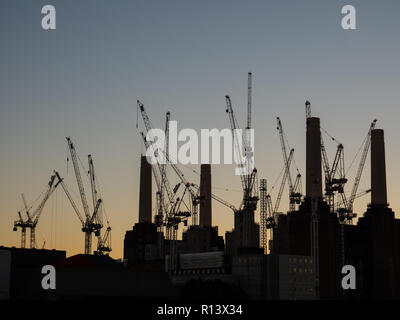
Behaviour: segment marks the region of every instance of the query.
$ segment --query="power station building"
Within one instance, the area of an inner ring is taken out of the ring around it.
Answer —
[[[323,194],[320,118],[310,116],[307,120],[306,147],[306,194],[298,209],[284,214],[277,214],[270,249],[270,254],[266,255],[259,247],[259,227],[254,220],[254,211],[235,211],[234,228],[231,232],[226,232],[225,245],[222,237],[218,235],[218,227],[212,225],[211,165],[205,164],[201,165],[199,225],[193,225],[182,233],[182,240],[177,241],[178,260],[176,272],[172,274],[173,282],[181,285],[192,279],[218,279],[239,285],[249,299],[385,299],[400,298],[400,220],[395,218],[394,212],[390,209],[387,198],[384,133],[381,129],[371,129],[371,201],[364,215],[360,217],[356,225],[341,223],[337,212],[333,212]],[[152,170],[145,157],[141,158],[139,221],[131,230],[126,232],[124,247],[124,259],[130,264],[162,260],[168,252],[170,240],[165,241],[152,220],[151,192]],[[346,265],[353,265],[356,271],[356,289],[344,290],[342,286],[342,268]]]
[[[346,298],[383,299],[400,297],[400,220],[394,218],[394,214],[387,204],[384,135],[383,130],[379,129],[371,130],[371,203],[363,217],[359,219],[357,225],[350,225],[340,224],[337,214],[332,212],[322,196],[322,184],[320,130],[319,118],[307,118],[306,183],[306,195],[298,211],[289,212],[286,216],[282,214],[277,217],[277,226],[274,230],[274,237],[272,251],[272,255],[287,255],[316,256],[313,266],[313,273],[317,272],[318,277],[314,278],[314,288],[318,299],[337,299]],[[356,290],[343,290],[341,281],[344,276],[341,272],[343,265],[354,265],[356,272]],[[312,241],[313,210],[316,210],[317,224],[317,241]]]

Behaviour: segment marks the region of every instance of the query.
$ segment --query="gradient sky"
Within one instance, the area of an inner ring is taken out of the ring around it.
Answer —
[[[244,126],[246,117],[247,71],[253,71],[253,122],[255,130],[255,160],[260,178],[267,178],[270,187],[277,178],[283,166],[280,144],[276,128],[276,116],[280,116],[291,147],[295,148],[296,163],[303,175],[305,164],[305,123],[304,100],[309,99],[312,103],[313,114],[321,117],[321,126],[344,144],[347,168],[364,139],[373,116],[378,118],[377,128],[385,128],[388,189],[388,198],[394,211],[399,211],[400,170],[398,163],[400,152],[399,108],[400,94],[400,2],[396,0],[376,1],[282,1],[53,1],[31,1],[1,0],[0,5],[0,149],[0,245],[19,246],[21,232],[12,232],[12,224],[22,206],[20,193],[24,193],[28,201],[34,201],[44,189],[54,168],[65,177],[69,188],[78,194],[71,164],[67,173],[68,150],[65,136],[71,136],[85,166],[87,154],[93,155],[107,214],[113,228],[113,258],[122,258],[124,233],[138,220],[138,179],[142,143],[136,131],[136,99],[143,101],[155,127],[163,127],[165,112],[169,110],[180,128],[229,128],[229,122],[225,110],[225,94],[230,93],[238,121]],[[37,228],[37,241],[40,247],[46,240],[46,248],[66,249],[68,255],[82,253],[84,238],[78,220],[60,188],[48,202]],[[237,205],[241,198],[239,178],[233,174],[234,166],[216,165],[212,167],[214,193]],[[233,216],[231,210],[213,202],[213,220],[222,234],[233,227]],[[57,28],[54,32],[41,30],[41,7],[46,4],[54,4],[57,11]],[[357,11],[357,30],[342,30],[341,25],[341,7],[347,4],[353,4]],[[356,201],[356,212],[363,214],[371,197],[367,196]],[[369,157],[359,191],[369,188]],[[332,162],[336,147],[325,134],[325,143]],[[346,188],[350,192],[359,158],[348,175],[351,183]],[[194,182],[199,178],[188,168],[182,168]],[[280,209],[288,208],[287,190]],[[171,172],[171,181],[176,181]]]

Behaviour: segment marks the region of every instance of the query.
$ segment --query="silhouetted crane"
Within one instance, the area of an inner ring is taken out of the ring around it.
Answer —
[[[338,209],[339,217],[340,221],[345,223],[352,224],[352,219],[358,215],[354,212],[353,207],[354,201],[357,197],[357,192],[365,163],[368,153],[371,142],[371,133],[373,129],[374,129],[376,125],[377,119],[374,119],[370,125],[366,138],[363,144],[363,150],[360,161],[359,166],[355,178],[353,187],[350,196],[347,201],[343,192],[342,202],[344,205],[344,207]]]
[[[30,248],[36,248],[36,228],[45,205],[47,201],[51,195],[55,190],[59,184],[59,182],[54,184],[55,179],[55,175],[52,175],[49,182],[45,193],[38,207],[34,210],[32,214],[30,214],[25,198],[23,194],[21,195],[24,203],[25,211],[27,218],[26,220],[23,219],[21,214],[22,213],[18,212],[19,219],[14,222],[14,226],[13,230],[16,231],[19,226],[21,229],[21,248],[25,248],[26,244],[26,229],[29,228],[30,230]]]
[[[85,220],[78,212],[76,209],[78,208],[73,206],[80,220],[82,226],[82,230],[85,234],[85,238],[84,249],[85,254],[91,254],[92,236],[92,232],[98,237],[103,226],[98,216],[99,211],[102,200],[97,198],[96,192],[92,188],[94,197],[93,202],[94,206],[92,215],[90,213],[82,180],[78,163],[76,151],[73,143],[71,139],[67,137],[68,146],[69,148],[77,182],[83,208]],[[90,162],[91,158],[89,155],[89,168],[92,164]],[[67,195],[71,202],[72,198]]]
[[[279,117],[277,117],[277,129],[279,133],[280,138],[283,157],[284,162],[285,166],[285,173],[288,181],[289,189],[289,211],[295,211],[295,204],[300,204],[302,195],[298,190],[301,186],[301,175],[298,171],[294,185],[292,182],[292,179],[290,169],[290,163],[287,154],[286,145],[285,141],[283,128],[282,123]]]

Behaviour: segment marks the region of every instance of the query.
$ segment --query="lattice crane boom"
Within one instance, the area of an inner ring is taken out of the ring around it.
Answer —
[[[48,185],[48,189],[44,197],[38,207],[33,213],[31,217],[32,221],[30,227],[30,247],[32,248],[36,248],[36,239],[35,234],[37,224],[42,213],[45,205],[47,201],[51,195],[59,185],[58,181],[54,186],[55,176],[56,175],[53,175]]]
[[[374,119],[372,123],[370,125],[366,140],[364,146],[363,151],[358,169],[355,179],[351,194],[348,201],[348,210],[351,214],[353,211],[353,206],[354,202],[357,192],[363,170],[367,156],[371,142],[371,133],[373,129],[374,129],[376,125],[377,119]]]
[[[288,170],[290,167],[291,162],[293,157],[294,151],[294,149],[291,149],[289,155],[287,163],[285,167],[284,173],[278,194],[275,204],[273,212],[274,212],[274,214],[278,212],[279,207],[283,191],[288,175]]]
[[[233,136],[234,144],[234,148],[236,152],[237,160],[243,159],[242,158],[242,147],[243,139],[240,141],[238,133],[239,126],[235,117],[232,105],[229,95],[225,95],[226,103],[226,113],[228,113],[231,128]],[[241,179],[241,182],[243,191],[247,190],[247,183],[245,175],[240,175]]]
[[[27,215],[28,220],[32,219],[31,218],[28,207],[26,199],[24,194],[22,192],[21,197],[23,201],[24,206],[26,215]]]
[[[48,184],[48,188],[46,192],[44,197],[41,202],[37,208],[33,213],[31,216],[31,220],[32,219],[34,224],[37,224],[41,214],[47,201],[51,195],[55,190],[59,184],[59,182],[57,182],[54,186],[54,182],[56,177],[54,174],[51,178],[51,179]]]
[[[88,155],[89,172],[91,187],[93,204],[93,208],[95,208],[98,199],[98,195],[96,187],[95,175],[94,170],[94,166],[93,159],[91,155]]]
[[[73,143],[70,137],[65,138],[67,139],[68,144],[73,165],[77,182],[78,187],[85,216],[89,219],[90,219],[90,214],[85,192],[82,179],[80,172],[76,151]]]
[[[284,175],[282,179],[282,180],[279,191],[278,190],[277,200],[276,200],[273,212],[274,214],[277,213],[279,208],[280,202],[285,184],[287,179],[288,173],[288,168],[290,168],[290,165],[293,157],[294,149],[291,149],[288,159],[287,165],[285,166]]]

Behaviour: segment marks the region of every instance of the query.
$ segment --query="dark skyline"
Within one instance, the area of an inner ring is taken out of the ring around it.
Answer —
[[[351,1],[357,10],[357,31],[345,31],[340,27],[342,1],[306,1],[299,3],[291,1],[214,2],[154,1],[147,2],[121,1],[111,4],[105,1],[52,1],[57,10],[57,31],[44,32],[40,27],[42,1],[2,1],[0,5],[0,37],[4,44],[0,56],[2,96],[0,114],[1,179],[0,186],[0,244],[17,247],[20,233],[12,233],[12,224],[22,206],[20,192],[32,202],[43,189],[53,169],[59,169],[71,187],[75,187],[71,163],[67,172],[67,147],[64,137],[72,135],[82,160],[90,153],[94,156],[107,212],[113,228],[114,241],[112,257],[122,258],[123,234],[138,218],[140,152],[144,149],[135,127],[137,98],[143,101],[156,127],[162,127],[166,110],[171,111],[172,119],[178,121],[179,128],[230,128],[225,111],[224,95],[230,93],[239,122],[244,126],[246,99],[246,75],[249,70],[254,74],[253,93],[255,140],[255,162],[260,176],[273,183],[283,166],[275,120],[276,116],[281,117],[291,147],[295,148],[296,164],[304,175],[305,165],[305,125],[304,100],[311,99],[314,114],[321,118],[321,126],[344,144],[347,168],[362,142],[373,117],[378,117],[378,127],[385,129],[388,179],[388,200],[396,213],[400,207],[396,194],[400,189],[399,150],[398,111],[400,72],[398,32],[400,17],[399,2]],[[68,255],[82,252],[83,234],[69,204],[60,190],[46,208],[38,229],[38,243],[46,240],[46,248],[67,249]],[[238,205],[238,191],[226,192],[218,188],[240,189],[240,180],[232,174],[233,166],[213,166],[213,192]],[[213,201],[213,224],[218,225],[221,233],[233,227],[233,217],[231,211]],[[356,211],[362,215],[371,199],[367,196],[356,202]],[[360,190],[369,188],[369,166],[367,162]],[[334,155],[336,146],[325,136],[330,157]],[[190,179],[198,180],[199,176],[184,168]],[[349,173],[351,183],[356,171],[356,162]],[[288,201],[282,201],[281,211],[286,211]]]

